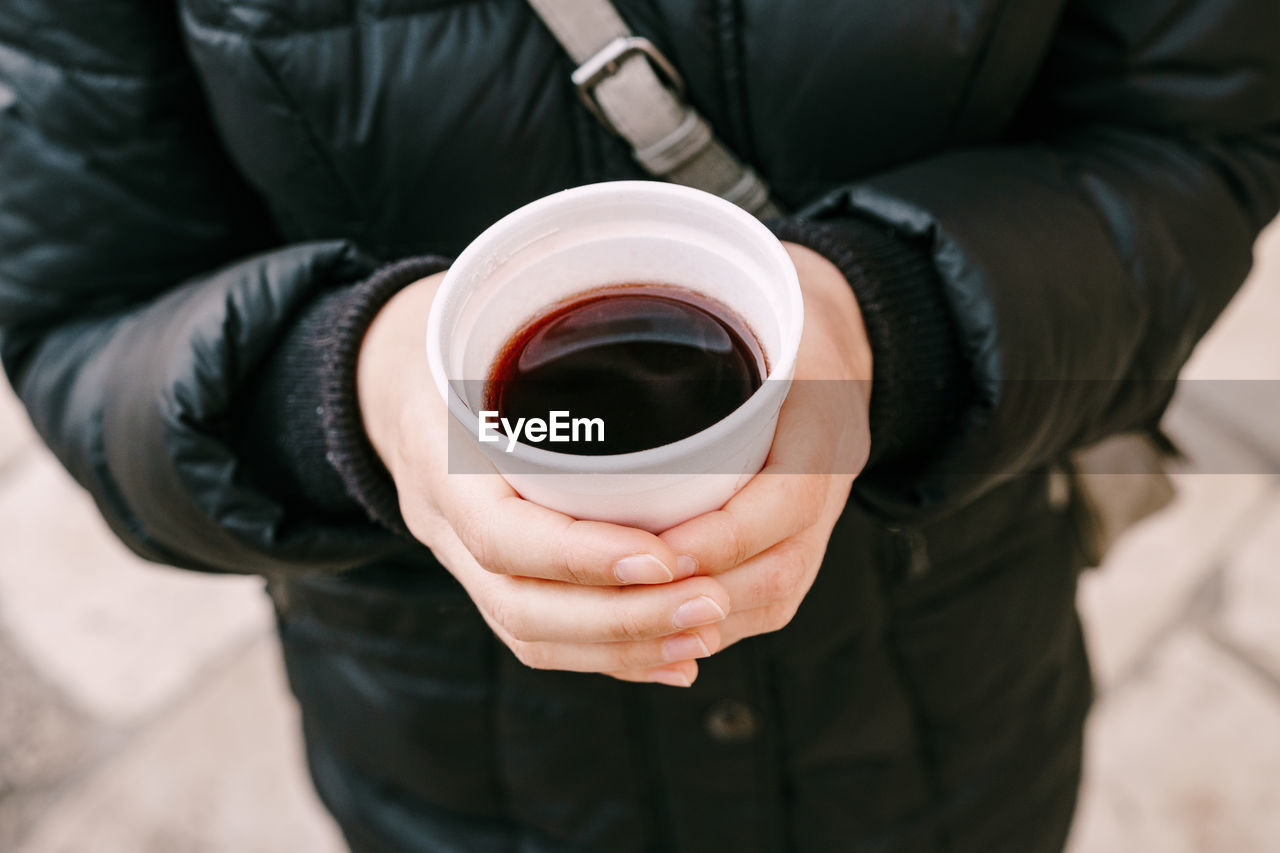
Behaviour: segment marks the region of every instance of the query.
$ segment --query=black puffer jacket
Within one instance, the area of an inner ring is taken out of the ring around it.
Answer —
[[[836,531],[817,583],[789,628],[712,657],[687,692],[522,668],[492,637],[468,601],[428,554],[354,510],[312,506],[246,456],[260,418],[259,375],[277,370],[282,342],[315,302],[405,254],[454,254],[489,223],[523,203],[572,184],[644,175],[577,103],[559,47],[519,0],[225,0],[0,3],[0,357],[40,432],[130,546],[152,560],[203,570],[272,576],[292,681],[302,703],[315,781],[360,850],[494,851],[1054,850],[1071,815],[1088,678],[1072,603],[1076,560],[1066,519],[1050,502],[1043,469],[1072,445],[1157,420],[1178,368],[1246,274],[1253,238],[1280,206],[1280,6],[1273,0],[1078,0],[911,3],[751,0],[619,0],[622,14],[681,68],[691,96],[728,144],[757,166],[784,204],[833,229],[868,229],[931,260],[932,295],[904,307],[891,275],[873,275],[887,331],[875,338],[877,364],[901,364],[905,381],[962,368],[973,390],[928,464],[871,469]],[[911,361],[911,324],[932,335],[932,299],[958,343],[951,363]],[[833,253],[858,256],[856,239]]]

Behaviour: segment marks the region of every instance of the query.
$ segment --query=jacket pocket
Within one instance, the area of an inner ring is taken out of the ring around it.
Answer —
[[[1082,569],[1084,560],[1078,546],[1068,504],[1053,499],[1051,492],[1055,485],[1047,470],[1015,477],[984,495],[975,502],[938,521],[925,525],[900,528],[893,531],[896,548],[887,585],[895,604],[913,605],[958,595],[984,583],[988,574],[1003,568],[1018,555],[1051,539],[1070,546],[1060,553],[1063,561]]]

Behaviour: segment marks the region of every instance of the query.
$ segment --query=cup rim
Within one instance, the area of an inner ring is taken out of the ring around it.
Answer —
[[[457,256],[433,298],[427,324],[426,345],[430,373],[450,413],[464,428],[477,415],[460,395],[446,375],[443,360],[443,312],[437,309],[461,286],[455,270],[465,268],[478,256],[487,256],[514,223],[559,208],[621,193],[637,197],[679,199],[684,203],[710,208],[748,232],[755,232],[782,275],[791,321],[780,329],[780,355],[761,384],[742,404],[723,418],[693,434],[661,446],[619,454],[586,455],[547,450],[518,440],[511,451],[501,450],[502,458],[558,473],[624,473],[652,470],[713,445],[721,435],[735,432],[753,418],[776,416],[775,395],[787,393],[794,372],[804,325],[804,303],[795,266],[779,239],[758,219],[733,203],[705,191],[670,183],[640,180],[593,183],[571,188],[540,198],[512,211],[487,228]]]

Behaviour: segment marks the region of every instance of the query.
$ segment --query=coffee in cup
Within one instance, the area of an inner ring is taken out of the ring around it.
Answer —
[[[780,408],[791,385],[803,324],[803,302],[794,265],[778,239],[754,217],[712,194],[672,184],[643,181],[586,185],[534,201],[493,224],[460,254],[438,289],[428,320],[427,353],[433,379],[450,412],[449,472],[458,475],[500,473],[522,497],[580,519],[609,521],[659,531],[721,506],[762,467],[771,446]],[[604,442],[586,449],[586,429],[596,444],[595,421],[603,425]]]

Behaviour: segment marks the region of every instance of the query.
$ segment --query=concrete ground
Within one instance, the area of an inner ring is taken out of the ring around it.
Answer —
[[[38,443],[6,388],[0,394],[0,849],[17,853],[327,853],[344,849],[334,826],[317,802],[304,772],[295,709],[284,682],[266,598],[257,579],[200,576],[141,563],[114,541],[82,492]],[[1100,697],[1089,728],[1087,780],[1070,853],[1258,853],[1280,850],[1280,558],[1280,382],[1233,383],[1220,380],[1280,379],[1280,223],[1260,241],[1257,273],[1194,357],[1186,375],[1199,381],[1185,383],[1166,423],[1192,457],[1179,473],[1176,504],[1131,533],[1084,582],[1080,599],[1097,672]]]

